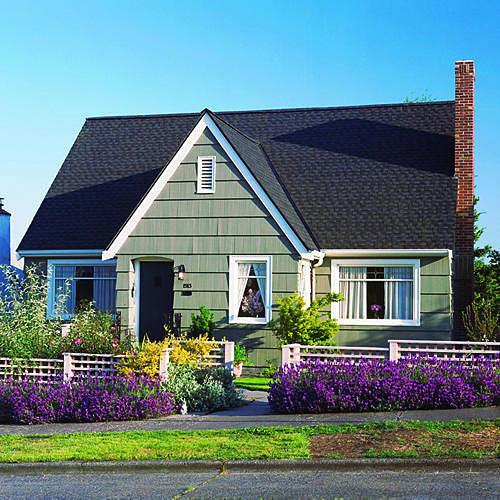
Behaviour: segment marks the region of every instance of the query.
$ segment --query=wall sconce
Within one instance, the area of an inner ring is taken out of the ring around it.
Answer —
[[[185,275],[186,271],[185,270],[185,266],[181,264],[181,265],[178,266],[174,268],[174,274],[176,274],[179,281],[180,280],[184,280]]]

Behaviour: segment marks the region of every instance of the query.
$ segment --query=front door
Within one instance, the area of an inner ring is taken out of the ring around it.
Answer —
[[[169,322],[173,312],[173,289],[174,281],[173,262],[164,261],[152,262],[142,261],[140,264],[140,284],[139,339],[142,341],[146,335],[151,341],[162,340],[165,335],[164,325]]]

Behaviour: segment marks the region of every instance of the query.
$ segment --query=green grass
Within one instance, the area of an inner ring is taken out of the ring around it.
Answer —
[[[263,377],[241,377],[235,380],[235,385],[240,388],[243,388],[249,390],[255,390],[268,391],[270,382],[271,382],[271,378]]]
[[[310,459],[309,439],[321,434],[361,434],[375,437],[384,432],[395,430],[425,431],[426,438],[413,449],[398,452],[390,449],[382,450],[368,450],[362,455],[369,457],[392,457],[401,456],[424,457],[480,457],[495,456],[494,452],[484,452],[472,446],[465,450],[455,445],[463,437],[475,432],[491,432],[492,440],[498,440],[500,420],[495,422],[482,421],[470,422],[411,422],[403,423],[391,422],[356,425],[330,425],[316,426],[242,429],[236,430],[180,431],[143,431],[42,435],[0,435],[0,462],[100,461],[176,459],[191,460],[200,459],[213,460],[260,459]],[[342,453],[334,453],[334,458],[341,458]]]

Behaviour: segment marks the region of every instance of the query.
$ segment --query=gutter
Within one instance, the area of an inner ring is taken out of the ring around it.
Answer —
[[[418,257],[427,256],[448,256],[452,250],[446,249],[322,249],[321,252],[323,252],[326,257],[362,257],[385,256],[420,256]]]
[[[101,257],[103,251],[99,249],[94,249],[68,250],[54,249],[52,250],[18,250],[16,253],[18,259],[28,257],[72,257],[76,256],[81,257]]]

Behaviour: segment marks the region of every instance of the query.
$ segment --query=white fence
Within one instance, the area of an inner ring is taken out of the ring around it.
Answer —
[[[458,361],[469,361],[481,357],[495,357],[500,355],[500,342],[439,341],[403,340],[388,340],[389,348],[377,347],[333,346],[322,346],[291,344],[282,346],[282,365],[297,363],[307,360],[314,359],[325,361],[334,361],[341,358],[355,361],[361,359],[388,359],[396,361],[406,357],[418,355],[426,355]]]
[[[66,381],[78,375],[89,374],[98,375],[117,372],[119,362],[126,356],[122,355],[79,353],[63,353],[63,359],[22,359],[0,358],[0,379],[11,377],[24,377],[35,378],[41,381],[47,381],[62,375]],[[234,366],[234,342],[212,342],[213,347],[208,355],[204,359],[202,364],[206,366],[219,367],[225,367],[232,371]],[[160,356],[160,376],[166,380],[171,349],[165,349]]]

